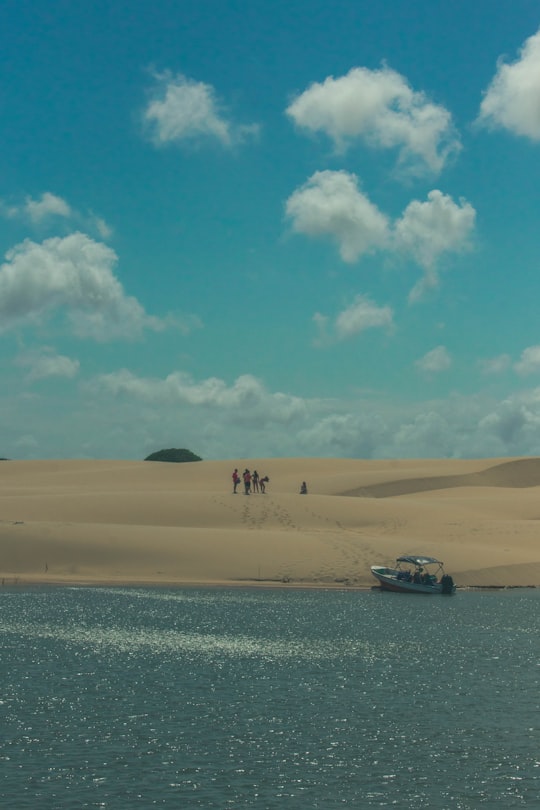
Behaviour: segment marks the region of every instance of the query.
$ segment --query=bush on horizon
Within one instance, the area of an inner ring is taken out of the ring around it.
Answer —
[[[148,461],[155,461],[179,463],[201,461],[203,459],[188,449],[169,448],[171,449],[165,449],[152,453],[143,460]]]

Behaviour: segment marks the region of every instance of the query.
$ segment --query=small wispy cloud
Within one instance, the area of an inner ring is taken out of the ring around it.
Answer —
[[[33,222],[41,222],[45,218],[57,216],[59,217],[68,218],[72,216],[72,210],[68,203],[63,199],[49,192],[42,193],[41,198],[37,200],[27,197],[24,206],[24,210]]]
[[[105,240],[110,240],[113,235],[113,230],[103,218],[92,213],[90,213],[91,220],[100,237]]]
[[[489,375],[496,375],[505,372],[511,366],[511,358],[509,354],[504,353],[495,357],[481,360],[478,362],[483,373]]]
[[[416,367],[422,372],[431,374],[434,373],[439,373],[448,369],[452,363],[452,358],[445,346],[441,345],[433,349],[420,358],[415,363]]]
[[[368,296],[359,294],[355,297],[353,301],[332,320],[327,316],[317,313],[312,317],[318,329],[318,336],[314,344],[321,346],[336,340],[340,341],[349,339],[369,329],[378,328],[392,329],[393,325],[393,310],[388,306],[378,306]]]
[[[69,204],[62,198],[50,192],[43,192],[40,198],[35,199],[27,195],[21,203],[8,203],[4,201],[0,201],[0,212],[5,218],[12,219],[24,219],[33,224],[37,224],[41,223],[45,220],[51,220],[57,218],[68,219],[73,216],[73,211]]]
[[[27,195],[22,202],[9,204],[4,201],[0,200],[0,214],[6,218],[21,220],[35,227],[51,225],[58,225],[59,220],[74,227],[82,227],[96,233],[103,239],[110,239],[112,235],[112,229],[103,218],[90,211],[82,213],[73,208],[65,199],[51,192],[45,191],[37,199]]]
[[[259,127],[255,124],[238,124],[232,120],[217,97],[217,93],[212,85],[191,79],[181,74],[174,74],[169,71],[153,74],[154,85],[151,91],[149,101],[143,113],[143,122],[151,140],[157,147],[169,144],[197,143],[207,140],[214,140],[226,147],[231,147],[258,133]]]
[[[17,356],[14,361],[15,365],[28,369],[27,378],[30,380],[38,380],[53,377],[73,378],[78,374],[80,367],[79,361],[57,353],[52,347],[42,346],[37,349],[24,352]]]

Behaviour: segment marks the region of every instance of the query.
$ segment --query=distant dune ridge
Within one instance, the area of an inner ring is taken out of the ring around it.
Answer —
[[[488,486],[510,488],[529,487],[540,486],[540,460],[536,458],[527,458],[497,463],[479,472],[475,472],[447,475],[435,475],[427,477],[413,478],[404,478],[370,485],[342,493],[343,495],[354,496],[390,497],[418,492],[426,492],[432,490],[441,490],[456,487],[483,487]]]
[[[183,463],[66,460],[1,462],[0,467],[0,576],[4,585],[15,583],[192,584],[279,585],[313,587],[370,587],[376,584],[368,569],[372,563],[391,563],[399,554],[421,553],[441,558],[459,586],[540,586],[540,459],[534,458],[478,460],[241,459],[234,461]],[[266,494],[233,494],[231,474],[235,466],[241,474],[246,467],[270,478]],[[307,481],[308,495],[299,495],[300,483]]]

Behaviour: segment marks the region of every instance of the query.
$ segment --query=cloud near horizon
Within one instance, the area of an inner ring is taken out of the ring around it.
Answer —
[[[261,381],[249,374],[241,375],[230,385],[218,377],[198,381],[183,372],[175,372],[164,378],[142,378],[125,369],[113,374],[99,376],[84,386],[86,397],[101,404],[103,417],[114,426],[103,424],[101,433],[106,446],[108,433],[112,429],[125,433],[126,447],[143,446],[149,452],[165,445],[166,437],[189,435],[184,443],[204,458],[329,457],[360,458],[490,458],[535,454],[540,455],[540,388],[514,393],[504,399],[496,400],[479,395],[465,396],[454,394],[445,399],[405,403],[397,402],[384,394],[348,399],[311,399],[269,390]],[[272,425],[272,430],[261,430],[263,425]]]
[[[313,132],[323,132],[332,139],[338,151],[345,151],[355,139],[360,139],[372,148],[385,149],[394,148],[399,150],[399,163],[414,171],[440,172],[449,157],[462,148],[453,124],[451,115],[445,108],[430,101],[423,92],[414,91],[404,77],[386,66],[376,70],[360,67],[353,68],[346,75],[336,78],[329,76],[321,83],[315,82],[291,102],[286,111],[298,127]]]
[[[97,341],[138,337],[146,329],[161,330],[165,325],[158,319],[146,314],[143,308],[135,298],[127,296],[113,271],[118,259],[116,253],[109,247],[92,239],[83,233],[76,232],[66,237],[52,237],[39,244],[27,239],[7,252],[5,261],[0,267],[0,331],[42,322],[58,312],[65,312],[73,333],[79,337],[91,338]]]
[[[301,398],[278,392],[270,393],[259,379],[250,374],[240,375],[230,387],[223,379],[213,377],[197,382],[187,373],[179,371],[171,373],[164,379],[138,377],[125,368],[117,372],[98,376],[88,385],[94,390],[105,390],[117,397],[125,395],[149,402],[175,403],[198,407],[217,409],[230,414],[236,419],[241,408],[242,421],[261,423],[271,422],[284,423],[305,416],[305,407]]]
[[[535,345],[524,349],[521,354],[519,361],[515,363],[514,368],[518,374],[524,376],[540,372],[540,345]]]
[[[505,129],[517,135],[526,137],[534,141],[540,141],[540,29],[536,34],[528,38],[520,50],[520,57],[512,63],[506,63],[501,59],[498,64],[496,73],[484,95],[476,124],[489,127]]]
[[[28,369],[27,379],[31,381],[44,379],[54,377],[61,377],[71,379],[77,375],[80,369],[80,363],[79,361],[57,353],[52,347],[47,346],[43,346],[36,349],[27,351],[20,354],[14,361],[15,365]]]
[[[258,133],[259,127],[255,124],[244,125],[233,122],[226,114],[212,85],[196,81],[183,75],[166,71],[160,74],[153,73],[154,82],[149,101],[143,115],[144,125],[154,145],[159,146],[170,144],[194,143],[203,140],[214,140],[226,147],[231,147]]]

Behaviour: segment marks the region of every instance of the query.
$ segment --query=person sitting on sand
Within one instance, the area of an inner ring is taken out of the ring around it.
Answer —
[[[307,485],[305,481],[303,481],[301,485],[300,492],[300,494],[308,494]]]

